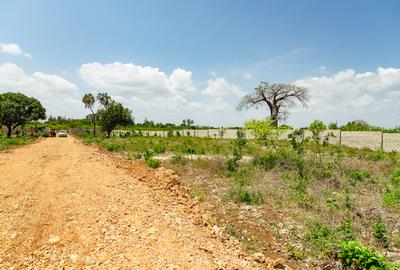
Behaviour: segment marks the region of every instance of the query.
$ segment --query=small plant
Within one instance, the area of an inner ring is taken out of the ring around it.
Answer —
[[[151,158],[146,160],[145,161],[146,165],[149,166],[149,167],[154,169],[159,167],[160,165],[160,161],[156,159]]]
[[[107,143],[109,144],[105,144],[105,148],[110,152],[115,152],[119,151],[123,149],[123,145],[115,143]]]
[[[170,162],[170,163],[174,164],[178,164],[185,165],[188,163],[188,159],[180,155],[175,155],[171,157]]]
[[[244,191],[240,191],[239,196],[239,198],[238,196],[240,202],[243,203],[250,205],[255,205],[260,204],[263,202],[263,198],[261,194],[262,193],[254,192]]]
[[[386,227],[384,221],[380,218],[374,223],[373,228],[373,234],[375,238],[383,247],[387,248],[388,246],[388,235]]]
[[[130,153],[128,157],[129,160],[137,160],[142,158],[142,153],[138,152],[133,152],[135,153]]]
[[[276,165],[278,158],[279,157],[275,154],[271,152],[270,152],[265,155],[266,156],[258,157],[257,157],[253,159],[253,164],[264,168],[268,170],[268,169],[272,169]]]
[[[385,156],[385,155],[384,151],[378,150],[380,151],[373,151],[368,157],[369,160],[375,161],[379,161],[384,160]]]
[[[51,136],[50,135],[48,132],[47,132],[43,132],[39,135],[42,135],[40,136],[46,138]]]
[[[191,189],[189,193],[191,197],[200,201],[203,201],[204,200],[206,195],[205,196],[205,192],[201,189],[197,188],[192,188],[194,189]]]
[[[363,171],[359,170],[355,170],[351,172],[350,176],[352,185],[355,186],[357,182],[361,181],[369,177],[370,176],[368,172]]]
[[[156,144],[153,149],[154,153],[156,154],[160,154],[165,153],[166,147],[165,149],[165,145],[161,144]]]
[[[392,175],[392,182],[396,185],[400,185],[400,170],[396,170]]]
[[[247,140],[245,138],[245,134],[242,130],[237,130],[237,137],[233,142],[234,149],[233,150],[233,158],[228,160],[226,165],[227,169],[227,170],[232,172],[237,170],[239,166],[239,162],[243,157],[243,147],[247,144]]]
[[[400,205],[400,189],[392,189],[394,190],[387,189],[385,193],[383,198],[383,202],[384,206],[389,207],[399,207]]]
[[[394,270],[383,256],[377,254],[372,250],[366,247],[355,241],[348,241],[342,243],[338,254],[338,258],[340,259],[343,266],[347,269],[353,269],[358,270],[371,269]]]

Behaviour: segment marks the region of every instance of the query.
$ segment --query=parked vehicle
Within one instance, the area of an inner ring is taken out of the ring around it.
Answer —
[[[67,136],[67,131],[63,130],[60,130],[58,133],[58,137],[67,137],[68,135]]]

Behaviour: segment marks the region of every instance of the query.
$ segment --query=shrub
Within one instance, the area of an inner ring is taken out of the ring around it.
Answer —
[[[354,270],[363,269],[376,269],[376,270],[380,269],[384,270],[385,269],[390,270],[388,269],[393,269],[384,257],[375,253],[374,251],[366,247],[355,241],[348,241],[342,243],[338,255],[338,257],[341,261],[345,269],[356,269]]]
[[[231,193],[231,195],[232,199],[237,203],[243,203],[249,205],[257,205],[263,203],[263,197],[261,193],[259,192],[253,192],[242,189],[244,188],[239,188],[235,190]]]
[[[123,145],[114,143],[107,143],[109,144],[105,144],[105,147],[108,151],[113,152],[119,151],[123,149]]]
[[[370,176],[368,172],[363,171],[359,170],[354,170],[350,175],[352,182],[353,187],[359,181],[361,181],[369,177]]]
[[[162,144],[157,144],[155,145],[153,150],[155,154],[160,154],[165,153],[165,149],[166,149],[164,145]]]
[[[383,200],[383,202],[386,207],[395,207],[400,205],[400,189],[394,189],[392,190],[387,190],[384,195]]]
[[[387,246],[388,248],[388,236],[386,226],[384,222],[380,217],[374,224],[373,227],[373,234],[376,240],[386,248]]]
[[[233,172],[237,170],[239,166],[238,161],[234,158],[230,159],[228,159],[226,163],[226,169],[231,172]]]
[[[175,155],[171,157],[170,162],[173,164],[177,164],[186,165],[188,163],[188,159],[180,155]]]
[[[145,161],[145,162],[148,167],[149,165],[149,167],[154,169],[159,167],[160,165],[160,161],[156,159],[150,158]]]
[[[253,159],[253,164],[256,165],[260,166],[266,169],[272,169],[276,165],[278,158],[279,157],[275,154],[270,152],[271,153],[267,153],[265,156],[259,157],[257,157]]]
[[[385,154],[384,151],[380,151],[380,150],[378,151],[373,151],[368,157],[369,160],[376,161],[380,161],[384,159],[385,158]]]
[[[42,132],[40,135],[40,136],[45,138],[50,137],[50,134],[47,132]]]
[[[397,170],[393,173],[392,178],[392,182],[396,185],[400,185],[400,170]]]

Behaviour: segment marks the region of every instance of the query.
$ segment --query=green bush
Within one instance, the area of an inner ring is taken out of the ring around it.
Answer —
[[[233,172],[237,170],[239,166],[238,161],[234,158],[232,159],[228,159],[226,162],[226,169],[231,172]]]
[[[373,227],[373,234],[376,240],[386,248],[387,246],[388,248],[388,235],[385,223],[384,222],[380,217],[374,224]]]
[[[359,170],[355,170],[351,172],[350,177],[352,181],[352,185],[355,186],[357,182],[361,181],[369,177],[371,175],[368,172]]]
[[[159,167],[161,163],[160,162],[159,160],[151,158],[150,158],[145,161],[145,162],[148,167],[149,165],[149,167],[154,169]]]
[[[385,155],[384,151],[380,151],[380,150],[378,151],[373,151],[368,157],[369,160],[375,161],[379,161],[384,160],[385,156]]]
[[[400,170],[396,170],[392,175],[392,182],[396,185],[400,185]]]
[[[342,243],[338,255],[338,257],[341,261],[345,269],[352,269],[357,270],[372,269],[379,270],[377,269],[386,270],[394,270],[383,256],[377,254],[372,250],[366,247],[355,241],[348,241]]]
[[[271,153],[267,153],[265,156],[259,157],[257,157],[253,159],[253,164],[264,168],[267,169],[272,169],[276,165],[278,158],[279,157],[275,154],[270,152]]]
[[[242,188],[237,188],[239,189],[234,190],[231,194],[232,199],[237,203],[243,203],[249,205],[258,205],[264,202],[263,197],[261,193],[259,192],[254,192],[246,190]]]
[[[47,132],[43,132],[39,134],[41,135],[40,136],[45,138],[50,137],[50,134]]]
[[[122,144],[112,143],[107,143],[106,145],[105,143],[105,148],[110,152],[114,152],[121,151],[123,149],[123,145]]]
[[[156,144],[153,149],[154,153],[156,154],[160,154],[165,153],[166,148],[165,147],[163,144]]]
[[[392,190],[388,189],[385,193],[383,198],[383,202],[386,207],[396,207],[400,206],[400,189],[394,189]]]

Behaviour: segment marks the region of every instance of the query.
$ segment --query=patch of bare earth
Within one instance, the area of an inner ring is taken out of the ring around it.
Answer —
[[[279,262],[262,258],[249,258],[234,239],[227,236],[205,216],[179,183],[179,178],[170,170],[164,169],[150,170],[140,164],[107,155],[96,148],[84,145],[73,138],[48,138],[40,142],[0,154],[0,269],[266,269],[279,266]]]

